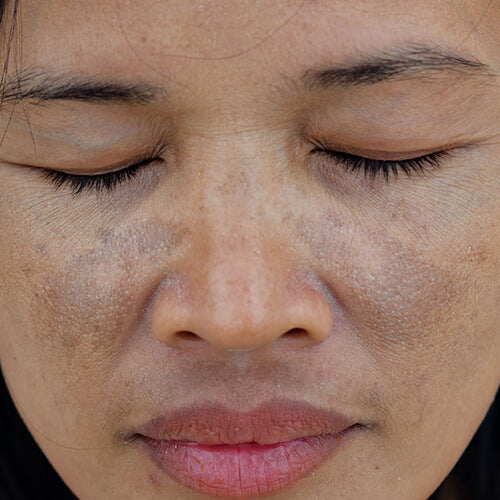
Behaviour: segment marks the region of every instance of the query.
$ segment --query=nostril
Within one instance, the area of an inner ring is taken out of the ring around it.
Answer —
[[[190,331],[180,331],[176,332],[176,337],[177,335],[178,339],[190,342],[196,342],[202,340],[202,338]]]
[[[289,330],[283,335],[289,338],[296,338],[300,337],[307,336],[307,331],[301,328],[294,328]]]

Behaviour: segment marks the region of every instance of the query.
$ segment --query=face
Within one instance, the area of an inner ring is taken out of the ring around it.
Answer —
[[[5,97],[1,111],[0,186],[0,356],[3,373],[21,415],[47,457],[79,498],[158,498],[269,497],[280,499],[427,498],[451,470],[487,412],[500,382],[500,227],[500,83],[500,5],[489,1],[247,1],[230,4],[223,1],[21,0],[8,60]],[[10,20],[8,10],[2,44],[5,49]]]

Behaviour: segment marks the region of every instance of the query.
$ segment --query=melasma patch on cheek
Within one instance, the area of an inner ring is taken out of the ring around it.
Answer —
[[[140,320],[149,297],[168,270],[170,261],[182,245],[187,231],[177,227],[171,227],[160,221],[150,221],[135,227],[130,227],[120,232],[109,229],[102,230],[97,236],[94,245],[89,249],[68,259],[63,268],[45,276],[35,307],[39,309],[45,325],[41,329],[45,347],[55,350],[62,347],[66,355],[71,358],[84,352],[92,356],[104,351],[108,353],[117,352],[120,345],[126,342]]]
[[[358,334],[362,342],[376,342],[399,349],[421,349],[440,339],[435,333],[441,328],[446,330],[454,319],[457,311],[464,311],[467,286],[462,274],[445,263],[441,266],[424,254],[409,240],[398,239],[385,231],[358,224],[329,210],[314,220],[297,220],[296,224],[301,240],[311,254],[315,267],[319,267],[325,280],[342,306],[343,313],[354,332]]]

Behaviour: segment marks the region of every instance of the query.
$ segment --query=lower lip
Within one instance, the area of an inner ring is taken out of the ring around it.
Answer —
[[[200,493],[217,497],[240,498],[272,493],[283,489],[309,474],[327,460],[332,453],[346,437],[349,428],[341,433],[333,435],[320,435],[301,438],[286,442],[267,445],[260,445],[256,443],[247,443],[227,445],[202,445],[194,442],[180,441],[161,441],[143,437],[139,439],[147,448],[152,457],[164,472],[183,485]]]

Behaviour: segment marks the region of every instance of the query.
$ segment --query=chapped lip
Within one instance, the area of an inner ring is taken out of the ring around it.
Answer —
[[[203,404],[181,408],[157,417],[137,428],[134,437],[144,437],[159,441],[180,441],[197,443],[203,445],[230,445],[248,443],[256,443],[262,445],[268,445],[286,442],[301,438],[328,434],[333,435],[339,434],[347,429],[362,424],[338,412],[321,409],[304,402],[281,399],[275,399],[263,403],[253,410],[245,412],[236,411],[219,404]]]

